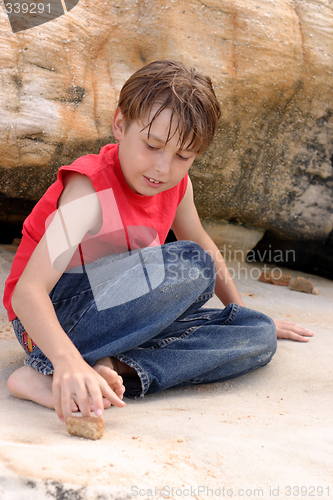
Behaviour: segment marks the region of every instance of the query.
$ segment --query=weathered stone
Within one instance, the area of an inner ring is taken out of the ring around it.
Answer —
[[[245,262],[248,252],[254,248],[264,234],[264,231],[238,224],[231,224],[225,221],[202,220],[202,223],[204,228],[220,250],[226,261],[234,261]]]
[[[223,112],[220,128],[215,141],[207,153],[196,161],[191,173],[199,213],[204,218],[238,221],[284,238],[325,241],[333,228],[332,192],[333,186],[332,156],[333,152],[333,24],[332,5],[329,0],[294,0],[259,0],[252,2],[241,0],[180,0],[176,1],[130,0],[107,2],[96,0],[82,0],[69,13],[49,23],[15,34],[11,30],[4,6],[0,4],[0,132],[0,192],[8,197],[38,200],[55,177],[58,166],[71,162],[80,155],[97,151],[106,143],[112,141],[111,122],[119,91],[126,78],[145,63],[162,58],[181,60],[211,75]]]
[[[269,283],[280,286],[289,286],[289,285],[291,281],[291,275],[283,273],[279,270],[280,271],[279,273],[272,271],[274,272],[266,271],[267,270],[263,271],[258,280],[258,281],[266,283]]]
[[[82,437],[87,439],[96,440],[101,438],[103,434],[104,430],[104,421],[102,417],[97,417],[93,416],[87,417],[71,416],[67,418],[66,423],[68,433],[74,436]]]
[[[318,294],[318,290],[314,287],[314,285],[311,281],[301,277],[299,277],[292,281],[289,286],[291,290],[302,292]]]

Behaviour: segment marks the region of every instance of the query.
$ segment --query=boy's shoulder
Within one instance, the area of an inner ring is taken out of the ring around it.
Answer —
[[[84,155],[78,158],[71,164],[60,167],[59,172],[68,170],[72,171],[76,171],[80,173],[84,173],[85,171],[92,172],[92,169],[96,170],[105,168],[116,162],[118,158],[118,144],[109,143],[101,148],[98,154],[90,154]]]
[[[57,180],[63,187],[70,173],[76,173],[88,177],[92,183],[96,191],[101,191],[113,186],[114,180],[114,175],[119,169],[118,144],[108,144],[103,146],[98,154],[90,154],[79,157],[71,164],[60,167]]]

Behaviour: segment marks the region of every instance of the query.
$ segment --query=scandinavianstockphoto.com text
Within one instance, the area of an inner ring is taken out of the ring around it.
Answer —
[[[177,487],[168,485],[160,487],[144,488],[137,486],[131,486],[130,494],[134,498],[198,498],[232,498],[236,499],[245,498],[249,499],[266,498],[279,498],[283,499],[288,498],[321,498],[325,499],[329,498],[332,488],[326,485],[322,486],[318,485],[314,486],[293,486],[289,485],[283,486],[271,486],[264,488],[245,488],[226,487],[192,486],[184,487],[186,486]]]

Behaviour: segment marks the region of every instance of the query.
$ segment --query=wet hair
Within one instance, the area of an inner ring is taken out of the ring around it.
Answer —
[[[179,134],[179,149],[184,149],[185,145],[199,155],[203,153],[211,143],[217,128],[221,112],[210,78],[198,72],[193,68],[187,68],[183,63],[167,60],[159,60],[151,63],[136,71],[125,83],[121,90],[118,105],[124,117],[125,123],[125,130],[134,121],[142,121],[148,116],[150,120],[143,130],[148,127],[148,138],[152,124],[162,111],[167,108],[171,110],[171,116],[166,143],[177,133]],[[171,133],[173,117],[177,120],[177,127],[173,134]],[[157,103],[159,107],[152,117],[150,116],[152,108]]]

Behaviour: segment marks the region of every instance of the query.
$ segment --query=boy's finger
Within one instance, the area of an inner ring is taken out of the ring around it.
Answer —
[[[301,325],[294,323],[290,323],[292,324],[287,325],[289,329],[303,336],[313,336],[314,334],[315,333],[310,330],[301,326]]]
[[[293,331],[289,330],[286,330],[282,332],[281,338],[302,342],[308,342],[309,340],[308,338]]]
[[[124,401],[121,399],[119,397],[109,386],[109,385],[103,383],[102,388],[101,387],[103,397],[104,397],[110,401],[110,402],[113,406],[122,407],[126,405]]]
[[[91,400],[92,400],[92,406],[94,410],[95,415],[98,416],[102,416],[102,415],[104,411],[104,407],[101,389],[100,388],[97,384],[92,382],[93,381],[87,381],[87,388],[89,392]]]
[[[55,410],[59,419],[63,421],[64,421],[61,404],[61,391],[59,386],[55,384],[53,384],[53,398]]]
[[[62,416],[64,420],[64,422],[66,422],[68,417],[72,415],[72,395],[69,387],[67,383],[66,385],[62,385],[61,390],[61,402]],[[76,400],[76,396],[75,394],[75,398]]]
[[[102,375],[97,374],[97,378],[99,382],[99,386],[102,396],[103,397],[107,399],[111,404],[115,406],[122,407],[126,405],[119,397],[110,386],[107,380],[101,376]],[[118,376],[122,384],[123,380],[122,377]],[[104,410],[104,405],[102,405],[102,409]],[[125,393],[125,387],[124,389],[123,393],[124,391]],[[96,409],[95,412],[96,414]]]
[[[302,335],[296,334],[292,334],[294,335],[290,338],[293,340],[295,340],[301,342],[308,342],[309,340],[310,339]]]
[[[75,401],[79,408],[81,413],[83,417],[88,417],[91,415],[90,412],[90,405],[89,396],[87,388],[84,383],[80,383],[75,387],[76,392],[74,396]]]

